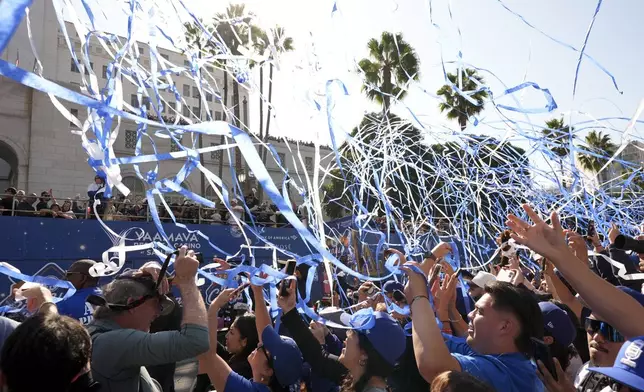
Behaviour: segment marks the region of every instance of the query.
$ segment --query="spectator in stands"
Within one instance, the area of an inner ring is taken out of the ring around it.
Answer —
[[[172,302],[164,295],[168,290],[167,280],[161,280],[161,285],[157,287],[160,266],[146,265],[140,270],[123,273],[103,289],[104,297],[91,299],[99,305],[94,314],[95,320],[87,327],[93,340],[92,361],[92,372],[103,387],[102,391],[136,392],[140,390],[160,392],[161,388],[150,376],[144,367],[170,363],[192,358],[208,350],[208,330],[206,310],[201,293],[197,287],[195,278],[199,264],[192,251],[183,246],[174,262],[175,274],[173,282],[179,289],[183,306],[182,331],[169,331],[153,334],[148,333],[152,321],[160,314],[168,314],[172,309]]]
[[[95,200],[102,200],[104,195],[105,189],[105,179],[100,173],[95,176],[94,182],[88,186],[87,194],[89,199],[89,206],[93,212],[94,209],[94,204]],[[105,208],[105,203],[101,202],[102,203],[97,206],[96,211],[91,214],[92,218],[95,218],[95,215],[103,215]]]
[[[49,201],[51,200],[50,193],[51,192],[44,191],[42,193],[41,191],[41,196],[37,205],[36,206],[36,211],[39,211],[45,209],[49,209]]]
[[[20,203],[16,207],[16,214],[14,215],[21,216],[35,216],[34,214],[35,210],[34,206],[33,206],[37,199],[37,195],[35,193],[31,193],[28,197],[23,198]]]
[[[12,187],[8,187],[10,188],[5,189],[4,193],[0,201],[0,208],[2,215],[8,216],[12,216],[12,211],[14,204],[14,197],[17,192],[16,188]]]
[[[63,216],[69,219],[75,219],[76,217],[72,209],[72,203],[70,200],[66,200],[63,204],[59,215],[65,215]]]
[[[228,224],[233,225],[238,225],[238,224],[235,220],[235,218],[239,221],[241,222],[244,211],[244,207],[240,205],[239,204],[237,199],[232,199],[230,203],[231,205],[231,210],[229,213]]]
[[[86,301],[89,295],[100,295],[101,291],[98,288],[99,278],[93,277],[90,273],[91,268],[95,265],[95,261],[88,259],[81,259],[71,264],[65,274],[65,280],[69,281],[76,288],[76,292],[69,298],[63,301],[57,303],[59,313],[79,320],[84,325],[89,324],[93,319],[94,307]]]

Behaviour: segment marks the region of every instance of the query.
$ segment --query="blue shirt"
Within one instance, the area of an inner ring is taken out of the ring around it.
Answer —
[[[84,325],[89,324],[93,319],[93,315],[94,309],[92,305],[86,302],[87,297],[92,294],[100,296],[101,292],[97,287],[91,287],[78,290],[69,298],[56,304],[59,314],[71,317],[80,321]]]
[[[464,339],[451,337],[446,340],[447,346],[452,355],[459,363],[463,371],[468,373],[492,386],[497,392],[544,392],[544,387],[542,383],[538,378],[536,372],[536,365],[520,353],[492,355],[482,355],[477,353],[466,343]]]
[[[245,378],[233,371],[232,370],[226,381],[224,392],[270,392],[270,389],[266,385],[254,382],[249,380]]]

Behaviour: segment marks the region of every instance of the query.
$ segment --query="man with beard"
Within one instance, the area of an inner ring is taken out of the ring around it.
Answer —
[[[590,372],[588,367],[610,367],[614,362],[622,346],[627,339],[633,337],[624,336],[614,327],[605,321],[597,314],[593,312],[585,321],[585,327],[587,334],[590,357],[590,361],[584,364],[580,369],[575,378],[574,385],[581,390],[593,389],[595,385],[601,382],[603,376],[599,374]],[[618,286],[619,289],[638,301],[644,307],[644,295],[627,287],[622,286]]]

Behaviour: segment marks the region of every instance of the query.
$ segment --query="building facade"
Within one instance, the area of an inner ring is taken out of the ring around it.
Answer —
[[[0,76],[0,184],[38,193],[51,188],[55,197],[85,196],[89,184],[93,182],[94,174],[87,161],[88,156],[82,146],[78,128],[56,109],[47,95]],[[43,76],[67,88],[81,92],[82,74],[73,60],[57,21],[51,2],[35,2],[30,10],[31,26],[35,47],[43,66]],[[212,66],[205,66],[211,86],[217,86],[219,90],[203,90],[206,96],[201,100],[198,88],[186,72],[172,75],[173,83],[182,98],[179,102],[171,91],[160,92],[165,102],[158,110],[164,118],[171,121],[180,114],[190,121],[199,122],[198,118],[218,120],[225,118],[223,102],[223,71]],[[237,178],[245,192],[258,187],[245,162],[230,149],[231,159],[225,150],[204,154],[203,165],[217,176],[221,172],[222,181],[230,188],[233,184],[230,163],[237,169]],[[291,177],[303,184],[308,176],[312,182],[314,151],[313,145],[300,144],[296,146],[274,139],[270,141]],[[7,48],[1,55],[2,59],[30,71],[36,67],[24,20]],[[106,88],[113,58],[95,39],[91,39],[88,50],[92,69],[100,86]],[[134,155],[137,139],[137,124],[124,119],[120,126],[119,133],[113,147],[117,157]],[[149,98],[137,96],[137,85],[122,77],[124,110],[136,110],[141,105],[146,105],[149,116],[155,116],[157,112],[151,108]],[[229,121],[235,104],[239,106],[239,124],[249,124],[249,93],[243,84],[239,86],[239,102],[233,102],[233,77],[229,77],[228,95]],[[157,153],[177,151],[179,146],[170,139],[155,136],[158,129],[148,129],[142,140],[142,153],[153,154],[151,139],[155,144]],[[120,165],[123,182],[136,195],[143,194],[147,186],[136,175],[133,165]],[[198,193],[205,189],[205,197],[214,198],[215,193],[207,182],[202,186],[201,174],[195,169],[182,185],[190,191]],[[181,170],[185,160],[178,159],[158,163],[158,178],[171,178]],[[184,54],[158,47],[159,54],[172,64],[189,66],[190,62]],[[285,175],[269,152],[266,166],[275,183],[280,187]],[[60,102],[83,123],[88,115],[87,108],[64,101]],[[138,43],[139,63],[148,71],[151,59],[148,45]],[[75,52],[80,55],[81,44],[71,23],[67,23],[67,30]],[[204,135],[202,142],[204,147],[219,145],[222,141],[220,137]],[[331,161],[330,149],[321,147],[323,165]],[[192,135],[186,133],[181,141],[184,146],[193,146]],[[152,169],[157,163],[139,165],[142,174]],[[292,196],[297,204],[302,199],[295,191]],[[95,137],[91,130],[86,133],[89,138]]]

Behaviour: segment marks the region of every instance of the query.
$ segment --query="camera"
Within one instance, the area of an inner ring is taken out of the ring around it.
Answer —
[[[614,242],[614,246],[619,249],[624,250],[628,250],[633,251],[637,253],[644,253],[644,240],[636,240],[630,237],[621,234],[616,237]]]

